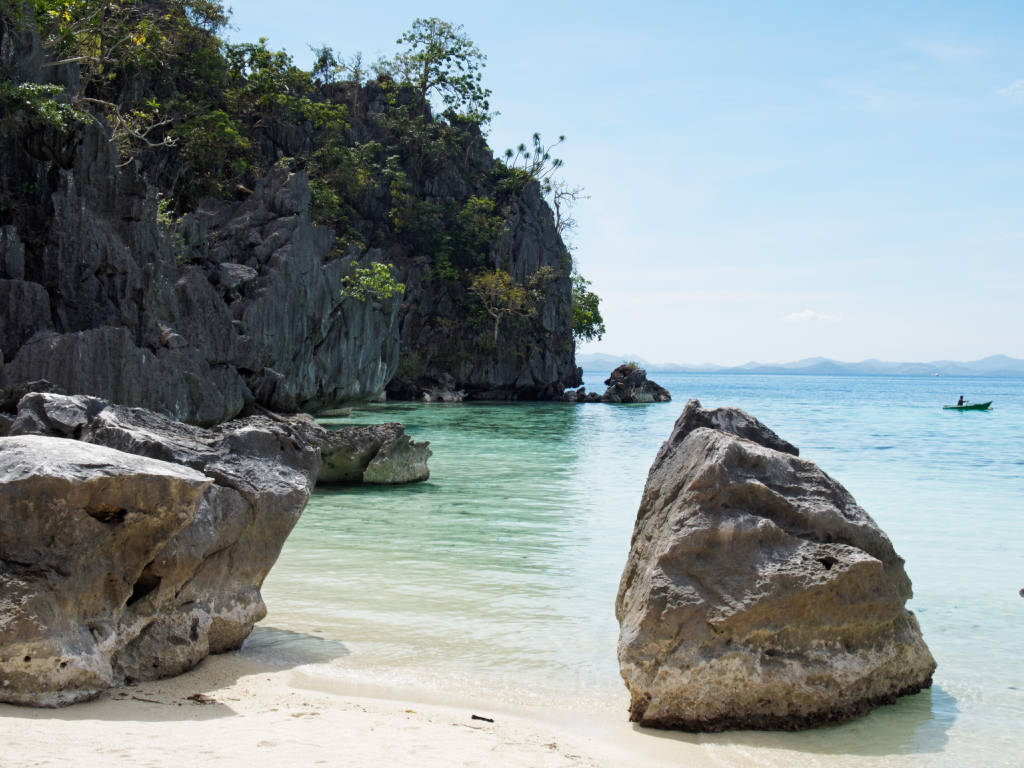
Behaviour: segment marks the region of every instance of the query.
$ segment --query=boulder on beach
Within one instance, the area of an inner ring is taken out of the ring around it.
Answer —
[[[0,581],[0,701],[52,707],[93,697],[109,686],[180,674],[209,655],[238,648],[266,612],[259,589],[308,500],[320,463],[318,452],[285,425],[266,417],[250,417],[208,429],[188,426],[142,409],[116,406],[94,397],[33,393],[22,398],[8,438],[0,438]]]
[[[630,719],[644,726],[695,731],[717,731],[734,728],[797,729],[855,717],[876,706],[929,687],[936,664],[922,638],[917,621],[904,604],[911,596],[911,583],[888,537],[843,487],[754,418],[734,408],[707,410],[691,399],[655,459],[645,487],[616,604],[620,626],[619,665],[631,697]]]
[[[666,402],[671,400],[671,395],[667,390],[656,383],[647,379],[646,371],[633,363],[625,363],[614,369],[604,383],[608,387],[601,397],[601,402],[620,403],[639,403]]]

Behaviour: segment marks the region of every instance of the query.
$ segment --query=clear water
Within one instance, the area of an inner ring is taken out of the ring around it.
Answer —
[[[688,397],[698,397],[704,406],[735,405],[750,411],[844,484],[886,531],[905,560],[916,594],[911,604],[939,666],[932,690],[900,701],[854,723],[797,734],[752,734],[740,743],[786,757],[776,764],[835,764],[840,755],[856,764],[1024,765],[1024,600],[1018,593],[1024,584],[1024,380],[662,374],[651,376],[670,389],[675,402],[655,405],[553,404],[383,404],[365,407],[339,424],[401,420],[414,438],[432,442],[431,481],[404,487],[354,487],[316,492],[264,587],[270,616],[247,645],[248,652],[295,663],[313,663],[316,675],[572,709],[625,711],[625,693],[617,671],[614,600],[647,470]],[[992,412],[944,412],[938,407],[963,393],[971,400],[994,400]]]

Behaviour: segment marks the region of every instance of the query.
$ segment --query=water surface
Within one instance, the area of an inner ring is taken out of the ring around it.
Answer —
[[[617,668],[614,600],[647,470],[688,397],[698,397],[704,406],[736,405],[750,411],[846,486],[890,536],[914,584],[913,608],[939,665],[933,688],[850,724],[798,734],[740,734],[704,738],[710,747],[755,748],[765,764],[835,764],[840,755],[854,764],[1024,765],[1024,600],[1017,594],[1024,584],[1024,380],[991,379],[652,374],[676,399],[670,404],[379,404],[360,409],[342,423],[402,421],[413,438],[431,441],[430,482],[402,487],[352,487],[316,492],[263,590],[271,614],[247,645],[247,652],[314,663],[318,675],[585,711],[623,712],[626,699]],[[939,406],[963,393],[972,400],[993,399],[993,412],[943,412]],[[601,389],[599,380],[587,380],[588,389]]]

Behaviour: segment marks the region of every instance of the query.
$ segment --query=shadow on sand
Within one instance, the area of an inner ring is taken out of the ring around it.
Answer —
[[[276,628],[256,627],[239,651],[210,656],[193,669],[179,676],[107,690],[94,700],[56,709],[44,709],[0,704],[0,718],[19,718],[40,721],[50,720],[81,721],[93,720],[146,722],[161,721],[197,721],[231,717],[237,714],[228,699],[221,700],[215,692],[236,683],[245,677],[282,671],[306,664],[325,663],[350,654],[344,644],[314,636]]]
[[[741,745],[754,748],[786,750],[811,754],[877,757],[941,752],[948,741],[948,732],[955,721],[959,710],[953,697],[936,685],[928,690],[902,698],[892,705],[883,706],[862,717],[847,723],[821,727],[799,732],[771,731],[738,731],[715,734],[696,734],[650,729],[633,726],[635,731],[652,737],[695,744]]]

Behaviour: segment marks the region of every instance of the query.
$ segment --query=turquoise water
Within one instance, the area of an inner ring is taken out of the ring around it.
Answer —
[[[858,763],[950,765],[1022,765],[1024,747],[1024,566],[1024,380],[992,379],[768,376],[659,374],[651,376],[670,389],[675,402],[649,405],[559,404],[379,404],[360,409],[341,424],[401,420],[414,438],[432,442],[431,481],[404,487],[354,487],[316,492],[263,590],[271,615],[247,645],[248,652],[315,665],[316,673],[352,681],[447,691],[517,703],[557,705],[560,709],[624,711],[625,695],[617,670],[614,600],[648,466],[689,396],[706,406],[737,405],[757,416],[846,486],[889,535],[904,560],[916,592],[911,606],[939,665],[932,690],[888,706],[855,723],[798,734],[751,735],[748,746],[796,753],[832,765],[840,754]],[[994,400],[992,412],[943,412],[939,406],[963,393],[970,400]]]

